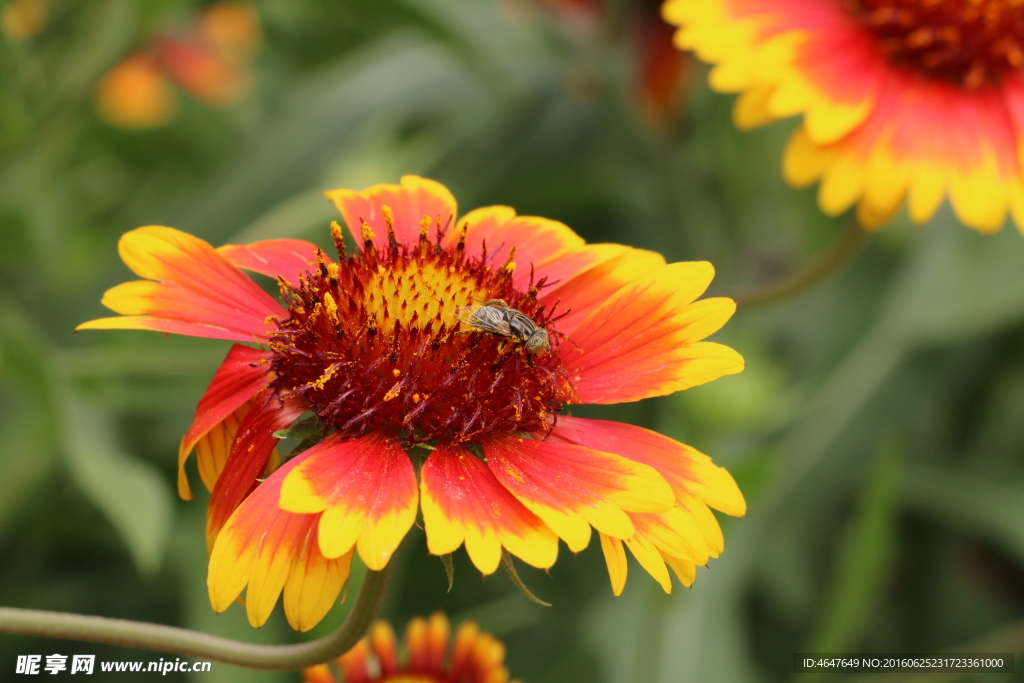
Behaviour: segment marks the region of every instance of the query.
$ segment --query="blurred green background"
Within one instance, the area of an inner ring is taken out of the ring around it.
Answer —
[[[743,306],[743,295],[798,269],[839,237],[847,219],[827,219],[816,209],[814,190],[792,191],[781,182],[778,159],[793,121],[742,134],[730,123],[731,98],[708,92],[705,68],[686,57],[662,106],[652,108],[643,88],[659,3],[570,0],[256,0],[264,44],[247,67],[252,87],[230,107],[212,108],[182,92],[174,120],[151,130],[118,129],[98,118],[92,98],[102,74],[155,36],[185,27],[201,5],[187,0],[52,0],[45,23],[34,36],[0,35],[0,604],[164,622],[258,642],[283,643],[323,635],[343,618],[343,604],[309,635],[294,634],[278,612],[261,631],[249,627],[240,606],[216,616],[205,593],[204,498],[185,504],[174,493],[176,445],[227,343],[142,332],[72,332],[77,323],[106,314],[98,302],[104,289],[132,277],[115,253],[119,234],[143,224],[169,224],[218,244],[292,235],[324,244],[333,211],[321,191],[395,181],[406,172],[432,177],[448,185],[464,210],[495,203],[564,221],[591,242],[612,241],[660,251],[670,260],[711,260],[719,270],[710,294],[739,297],[737,316],[716,337],[747,357],[746,371],[662,400],[573,412],[650,426],[701,449],[734,473],[751,506],[745,519],[722,518],[727,552],[700,572],[694,587],[667,596],[634,562],[624,596],[613,600],[597,542],[576,557],[564,550],[550,575],[524,568],[523,580],[553,608],[529,603],[500,572],[483,580],[459,550],[453,591],[417,529],[404,541],[383,613],[400,629],[410,616],[444,608],[455,622],[472,617],[506,642],[511,673],[526,683],[736,683],[790,680],[793,652],[1015,651],[1024,668],[1024,238],[1011,226],[988,238],[958,226],[948,211],[918,230],[901,218],[878,234],[849,267],[812,290],[771,306]],[[159,655],[104,646],[2,636],[0,678],[9,680],[17,653],[97,653],[101,659],[156,660]],[[297,674],[252,672],[217,664],[195,681],[297,681]],[[1013,675],[991,675],[897,680],[1011,680]]]

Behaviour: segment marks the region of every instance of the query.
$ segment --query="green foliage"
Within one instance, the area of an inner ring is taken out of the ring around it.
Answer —
[[[340,621],[347,607],[341,604],[309,635],[294,634],[277,613],[260,632],[248,626],[240,606],[213,616],[205,592],[204,496],[189,504],[175,500],[177,442],[226,344],[139,332],[71,332],[77,323],[103,315],[102,290],[131,277],[115,254],[118,235],[141,224],[171,224],[217,244],[299,236],[327,246],[333,212],[322,191],[394,181],[405,172],[431,176],[450,186],[463,211],[493,202],[564,221],[592,242],[613,241],[661,251],[671,260],[711,260],[719,272],[710,295],[750,291],[807,262],[841,233],[841,222],[820,215],[812,192],[786,189],[777,167],[790,122],[742,134],[730,122],[731,98],[709,92],[694,62],[678,116],[653,122],[638,104],[633,24],[643,3],[616,3],[599,31],[584,33],[528,0],[261,0],[265,46],[253,65],[253,89],[241,102],[216,111],[182,95],[179,116],[164,128],[136,133],[112,128],[94,114],[93,88],[106,70],[167,24],[182,25],[199,4],[187,0],[53,2],[53,20],[39,36],[19,43],[0,37],[0,434],[0,603],[162,621],[260,642],[287,642],[318,635]],[[814,289],[773,307],[739,311],[717,338],[746,356],[747,371],[665,399],[574,412],[652,427],[699,448],[735,474],[751,505],[744,519],[722,518],[727,551],[699,572],[695,585],[666,596],[632,559],[625,595],[613,600],[597,542],[574,558],[565,549],[549,576],[524,566],[519,580],[554,604],[535,606],[501,572],[482,581],[461,550],[440,565],[415,529],[400,549],[385,612],[395,623],[441,608],[458,620],[471,617],[506,641],[511,672],[528,683],[736,683],[789,680],[791,653],[806,647],[882,652],[955,650],[978,642],[1023,651],[1019,624],[1024,617],[1024,239],[1013,228],[985,237],[958,226],[948,211],[920,230],[899,220],[883,230],[849,268]],[[0,667],[20,653],[64,651],[53,641],[0,638]],[[296,679],[216,667],[202,681]],[[111,647],[112,659],[135,656]]]

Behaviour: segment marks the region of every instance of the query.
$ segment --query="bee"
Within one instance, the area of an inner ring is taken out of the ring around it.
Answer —
[[[536,354],[548,351],[550,347],[548,334],[546,330],[520,311],[510,308],[503,299],[487,300],[483,305],[473,305],[458,308],[457,312],[460,322],[471,327],[475,330],[496,336],[510,338],[522,343],[527,353]],[[464,334],[469,332],[459,332]]]

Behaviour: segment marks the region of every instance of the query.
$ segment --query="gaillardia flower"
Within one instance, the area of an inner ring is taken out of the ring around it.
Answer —
[[[438,611],[427,620],[417,617],[408,623],[405,636],[406,657],[400,661],[395,633],[385,621],[376,621],[369,635],[332,663],[305,668],[302,683],[369,683],[509,683],[509,672],[503,665],[505,646],[491,635],[480,631],[476,623],[469,621],[462,623],[456,631],[452,650],[449,658],[450,625],[447,618]],[[335,676],[332,665],[344,676],[340,679]]]
[[[741,92],[733,116],[739,128],[750,128],[790,115],[804,114],[803,123],[789,142],[783,163],[784,175],[792,185],[805,186],[820,180],[819,205],[826,214],[836,215],[856,204],[859,222],[870,229],[886,223],[906,201],[910,218],[919,224],[930,219],[947,195],[957,216],[965,224],[986,233],[1000,229],[1009,211],[1018,227],[1024,230],[1024,188],[1021,175],[1024,127],[1024,5],[1018,0],[668,0],[662,8],[666,20],[681,27],[676,37],[677,46],[695,50],[698,56],[715,65],[709,80],[716,91]]]
[[[145,46],[113,66],[100,80],[96,87],[95,98],[98,113],[107,123],[121,128],[141,130],[163,126],[172,120],[177,112],[177,94],[172,82],[199,101],[211,107],[222,107],[234,103],[245,93],[250,81],[250,66],[262,39],[262,29],[256,9],[246,1],[226,0],[205,7],[192,18],[192,25],[186,30],[178,31],[167,28],[146,42]]]
[[[252,625],[264,624],[283,590],[285,612],[292,626],[305,631],[323,618],[347,579],[354,551],[372,571],[383,569],[421,510],[429,552],[443,556],[464,545],[475,566],[486,575],[497,569],[504,550],[537,568],[553,566],[560,537],[574,553],[588,546],[592,526],[600,535],[616,594],[627,578],[624,545],[670,591],[668,566],[689,586],[696,568],[723,550],[721,532],[709,506],[732,515],[744,514],[746,504],[729,474],[696,450],[650,431],[621,423],[571,417],[561,411],[576,403],[612,404],[667,394],[743,369],[742,357],[726,346],[701,340],[721,327],[734,312],[734,302],[720,297],[696,301],[714,277],[710,263],[666,263],[659,255],[614,244],[587,245],[565,225],[498,206],[478,209],[456,221],[456,201],[441,184],[408,175],[399,184],[330,192],[359,247],[349,254],[339,224],[332,225],[337,261],[305,241],[284,239],[215,248],[197,238],[167,227],[143,227],[125,234],[118,247],[123,260],[142,280],[121,284],[106,292],[102,303],[123,315],[86,322],[79,329],[146,329],[239,341],[232,347],[201,400],[179,454],[179,492],[191,498],[183,465],[196,448],[200,475],[211,492],[207,524],[210,596],[215,611],[225,610],[247,585],[246,608]],[[278,436],[295,424],[288,434],[305,430],[313,445],[278,466]],[[276,278],[282,300],[269,296],[243,269]],[[531,345],[520,332],[524,326],[545,330],[548,342]]]

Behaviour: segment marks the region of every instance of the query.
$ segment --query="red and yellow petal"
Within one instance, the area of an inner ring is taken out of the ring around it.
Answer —
[[[659,253],[638,249],[624,248],[624,250],[573,276],[565,278],[555,286],[542,292],[540,300],[546,307],[560,301],[559,311],[567,314],[558,319],[556,326],[558,330],[571,336],[579,324],[618,290],[641,277],[666,265],[663,257]],[[593,245],[600,248],[608,245]]]
[[[947,195],[959,221],[984,233],[998,230],[1004,223],[1008,209],[1012,210],[1021,185],[1019,131],[1014,123],[1012,110],[1003,93],[991,86],[968,92],[950,85],[894,72],[888,77],[875,109],[864,123],[844,139],[825,146],[814,142],[806,132],[798,131],[788,147],[783,166],[788,181],[799,186],[820,180],[819,203],[825,213],[836,215],[856,204],[862,225],[871,229],[883,225],[907,201],[910,218],[919,224],[930,219]]]
[[[298,513],[322,512],[318,538],[320,548],[326,557],[332,558],[348,553],[354,545],[367,568],[378,571],[384,568],[400,542],[414,522],[418,500],[416,477],[411,461],[396,441],[377,434],[350,440],[330,437],[307,451],[307,456],[284,482],[280,502],[282,509]]]
[[[405,669],[410,673],[436,677],[442,676],[447,652],[450,627],[447,617],[436,611],[428,620],[421,617],[414,617],[407,625],[405,639],[408,650],[408,661]]]
[[[224,361],[219,367],[199,403],[191,426],[180,444],[178,462],[178,492],[184,500],[191,500],[192,496],[185,469],[185,464],[192,449],[214,430],[220,432],[209,437],[206,450],[208,455],[215,455],[227,436],[227,444],[232,443],[237,424],[221,426],[226,420],[233,419],[237,423],[249,409],[242,410],[255,395],[268,384],[266,363],[268,352],[236,344],[232,346]],[[211,489],[216,476],[212,480],[204,473],[203,482]],[[200,470],[210,472],[210,468],[200,465]],[[218,475],[221,467],[215,467]]]
[[[558,538],[535,514],[531,512],[500,484],[491,471],[469,451],[461,446],[442,444],[429,456],[421,471],[421,504],[429,552],[438,555],[450,554],[465,542],[467,552],[476,567],[484,574],[493,573],[499,565],[503,547],[530,565],[540,568],[550,568],[557,558]]]
[[[695,49],[699,57],[715,64],[710,77],[712,86],[724,91],[743,91],[736,103],[735,120],[742,129],[788,116],[803,115],[803,125],[792,139],[783,162],[785,177],[796,187],[820,181],[819,204],[823,212],[834,216],[855,206],[859,224],[870,230],[885,224],[907,203],[910,218],[919,224],[930,219],[947,196],[960,222],[985,233],[997,231],[1010,213],[1020,229],[1024,231],[1024,175],[1022,161],[1022,107],[1017,93],[1022,79],[1016,72],[1003,73],[997,81],[969,87],[913,69],[913,65],[891,66],[886,46],[841,1],[827,0],[670,0],[664,7],[666,20],[681,27],[676,36],[679,47]]]
[[[218,423],[199,439],[195,444],[197,470],[204,485],[208,491],[212,492],[226,464],[241,426],[252,406],[251,401],[247,403]],[[179,494],[186,500],[191,500],[192,496],[184,466],[190,451],[184,451],[184,457],[179,456]]]
[[[347,652],[338,657],[336,661],[343,676],[344,683],[369,683],[373,680],[370,675],[370,644],[364,637],[356,645]],[[335,683],[333,676],[329,683]],[[316,683],[315,679],[309,683]],[[306,679],[302,682],[307,683]]]
[[[511,436],[491,439],[483,445],[487,463],[499,482],[564,540],[574,553],[584,549],[589,542],[591,526],[609,535],[621,538],[633,536],[634,529],[627,512],[657,512],[671,508],[674,496],[664,479],[652,468],[617,455],[571,444],[549,442]]]
[[[577,327],[571,337],[574,345],[563,345],[564,366],[582,403],[618,403],[667,394],[707,382],[723,375],[740,372],[744,366],[743,358],[729,347],[699,340],[719,329],[732,315],[736,307],[732,299],[716,298],[693,302],[706,289],[714,274],[714,268],[707,262],[687,262],[667,265],[618,290]]]
[[[305,535],[298,544],[298,548],[283,588],[283,608],[289,624],[298,631],[305,632],[317,625],[336,602],[339,594],[348,580],[354,552],[350,551],[338,558],[328,559],[321,552],[316,539],[319,515],[313,515]]]
[[[335,661],[346,683],[508,683],[509,675],[503,664],[505,651],[502,643],[489,634],[481,632],[476,623],[471,621],[462,622],[454,636],[454,646],[449,663],[448,650],[451,638],[449,621],[443,613],[436,612],[428,618],[414,617],[407,626],[404,639],[406,655],[403,662],[399,660],[397,643],[394,632],[386,622],[378,621],[373,624],[369,635]],[[303,683],[336,683],[328,667],[319,666],[305,669],[303,673]]]
[[[752,96],[737,102],[736,121],[764,123],[803,112],[814,139],[822,143],[834,142],[861,123],[870,112],[882,73],[873,46],[840,3],[829,0],[717,0],[710,2],[671,0],[662,9],[667,22],[681,27],[676,36],[677,47],[694,50],[701,59],[715,64],[709,79],[713,88],[727,92],[747,91]]]
[[[330,668],[325,664],[320,664],[310,667],[304,668],[302,672],[302,683],[337,683],[337,679],[334,676]],[[365,683],[365,677],[362,679],[355,678],[350,682],[346,677],[346,683]],[[361,640],[356,647],[363,643]]]
[[[608,570],[613,593],[616,597],[622,594],[627,580],[628,570],[628,562],[622,540],[603,534],[599,535],[602,549]]]
[[[735,482],[727,470],[713,464],[710,457],[686,445],[656,432],[632,425],[618,422],[566,416],[560,416],[551,433],[551,438],[617,454],[653,467],[670,483],[677,499],[684,500],[694,497],[714,508],[732,516],[743,516],[746,511],[746,503]]]
[[[442,229],[450,229],[457,215],[457,204],[450,192],[440,183],[416,176],[406,175],[401,178],[400,184],[379,184],[360,192],[344,189],[330,191],[325,194],[335,203],[360,248],[368,237],[378,249],[386,249],[389,243],[389,222],[393,225],[395,237],[400,244],[412,244],[417,241],[426,219],[426,225]],[[373,236],[364,235],[364,223]]]
[[[119,241],[119,251],[124,262],[138,275],[148,279],[120,284],[105,293],[102,303],[123,316],[93,320],[79,325],[77,329],[146,329],[247,342],[266,341],[267,319],[272,316],[283,316],[284,311],[276,301],[205,241],[172,228],[150,226],[127,232]]]
[[[305,272],[317,268],[319,247],[307,241],[295,239],[272,239],[243,245],[223,245],[216,250],[236,267],[258,273],[274,278],[283,277],[288,283],[297,284],[299,276]]]
[[[304,406],[280,401],[270,390],[264,390],[253,399],[253,406],[242,420],[227,460],[212,490],[207,515],[206,527],[208,548],[212,548],[220,530],[237,507],[258,484],[271,461],[271,457],[278,440],[272,433],[290,426],[304,411]]]
[[[586,245],[572,250],[533,268],[533,279],[535,283],[543,280],[547,286],[543,291],[547,292],[561,284],[569,281],[579,275],[618,258],[629,252],[631,248],[617,244],[606,243]],[[518,273],[529,276],[529,268],[520,273],[518,266],[513,276],[514,281]],[[520,283],[525,290],[529,285],[529,277],[525,277]]]
[[[695,579],[697,563],[688,557],[677,557],[664,552],[649,537],[639,534],[630,539],[624,540],[600,534],[604,557],[608,571],[613,595],[620,596],[624,590],[628,573],[628,562],[625,551],[626,546],[645,570],[658,582],[666,593],[671,593],[672,586],[668,571],[670,568],[682,585],[690,587]]]
[[[383,676],[392,675],[399,671],[400,666],[399,662],[397,638],[394,631],[387,622],[377,621],[371,628],[369,636],[370,644]]]
[[[488,258],[497,268],[507,260],[514,249],[513,261],[517,264],[512,280],[519,288],[525,288],[529,282],[532,268],[536,279],[541,279],[544,266],[585,247],[585,241],[567,226],[557,221],[533,216],[517,216],[513,208],[502,206],[491,206],[474,210],[459,220],[457,229],[449,233],[445,240],[450,248],[464,238],[466,253],[474,256],[484,253],[485,245]]]
[[[280,509],[278,502],[282,481],[289,471],[304,458],[300,456],[274,473],[248,496],[229,518],[217,538],[211,553],[208,577],[210,600],[214,610],[220,612],[228,608],[246,586],[246,612],[251,625],[258,627],[265,623],[282,592],[285,593],[285,612],[290,624],[298,630],[307,630],[319,622],[335,602],[349,574],[352,553],[330,559],[321,556],[314,540],[320,515],[293,514]]]
[[[717,556],[725,549],[721,529],[709,506],[732,515],[743,515],[746,510],[745,501],[733,479],[726,470],[713,464],[710,458],[690,447],[655,432],[623,423],[561,416],[548,438],[619,454],[650,466],[659,472],[672,486],[676,501],[672,509],[655,513],[629,514],[635,530],[633,537],[619,537],[602,540],[614,593],[620,594],[625,579],[624,550],[615,541],[623,540],[640,562],[669,593],[671,586],[665,566],[666,561],[685,585],[693,581],[692,567],[706,564],[709,558]]]

